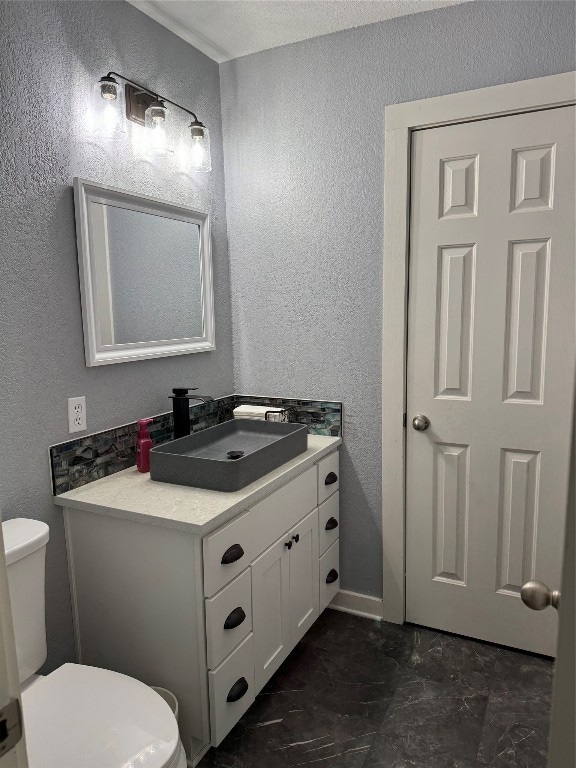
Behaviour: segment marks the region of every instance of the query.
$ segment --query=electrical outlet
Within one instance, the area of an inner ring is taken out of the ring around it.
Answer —
[[[87,429],[86,416],[86,400],[84,396],[81,397],[68,398],[68,415],[69,433],[84,431]]]

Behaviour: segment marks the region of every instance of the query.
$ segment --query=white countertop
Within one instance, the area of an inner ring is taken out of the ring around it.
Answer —
[[[323,457],[336,449],[342,442],[341,438],[313,435],[308,435],[308,450],[251,484],[236,492],[221,492],[153,481],[148,474],[139,473],[135,467],[114,474],[54,497],[56,504],[63,507],[83,510],[186,531],[203,535],[213,530],[262,499],[303,472]]]

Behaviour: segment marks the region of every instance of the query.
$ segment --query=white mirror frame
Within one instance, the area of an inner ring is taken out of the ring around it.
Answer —
[[[78,178],[73,178],[80,283],[86,365],[90,367],[102,365],[215,350],[215,331],[211,247],[211,226],[209,214],[142,195],[138,195]],[[198,225],[201,274],[201,295],[203,307],[203,335],[197,337],[107,345],[100,341],[100,321],[102,313],[110,314],[109,307],[98,306],[95,277],[98,273],[91,220],[88,214],[90,202],[119,205],[126,209],[168,217]]]

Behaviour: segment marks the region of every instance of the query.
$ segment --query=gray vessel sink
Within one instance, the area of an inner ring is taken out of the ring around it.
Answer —
[[[150,453],[151,480],[220,491],[236,491],[246,486],[307,450],[307,427],[299,424],[243,419],[234,419],[153,448]]]

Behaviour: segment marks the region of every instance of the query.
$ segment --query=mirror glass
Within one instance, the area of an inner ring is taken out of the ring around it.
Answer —
[[[99,186],[76,179],[75,191],[86,354],[87,364],[92,365],[214,349],[214,331],[210,250],[209,216],[201,212]]]
[[[154,340],[182,338],[202,335],[202,312],[199,225],[192,223],[112,206],[102,206],[105,210],[101,215],[106,217],[110,267],[111,305],[113,337],[107,342],[121,344]],[[92,206],[101,206],[99,202]]]

